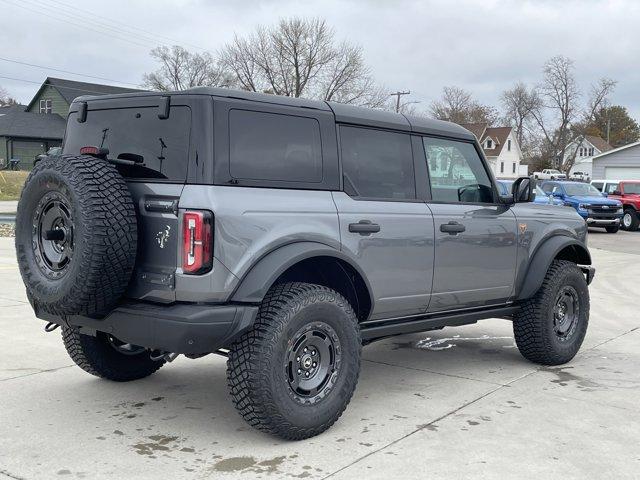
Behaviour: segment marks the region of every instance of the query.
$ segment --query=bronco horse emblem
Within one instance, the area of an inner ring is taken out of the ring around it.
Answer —
[[[160,231],[156,235],[156,240],[160,248],[162,249],[166,246],[165,245],[169,238],[170,232],[170,225],[167,225],[165,229]]]

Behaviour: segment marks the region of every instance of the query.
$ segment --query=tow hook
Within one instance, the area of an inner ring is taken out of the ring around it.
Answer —
[[[60,325],[52,322],[48,322],[45,326],[44,328],[45,332],[52,332],[58,328],[59,326]]]
[[[153,361],[164,361],[168,363],[169,363],[176,359],[180,354],[153,350],[150,354],[150,359]]]

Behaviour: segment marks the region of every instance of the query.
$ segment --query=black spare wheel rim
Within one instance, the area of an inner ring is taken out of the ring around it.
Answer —
[[[72,260],[74,247],[73,237],[74,231],[72,211],[68,200],[58,192],[48,192],[40,200],[34,212],[32,227],[32,241],[37,265],[45,276],[51,279],[58,279],[66,273]]]
[[[553,310],[554,330],[560,341],[568,341],[573,335],[579,322],[580,308],[579,297],[575,288],[571,286],[564,286],[559,291],[557,295]]]
[[[294,399],[302,403],[315,403],[323,399],[331,390],[339,374],[342,357],[342,351],[338,336],[333,328],[325,322],[317,321],[302,327],[289,341],[285,357],[285,372],[290,392]]]

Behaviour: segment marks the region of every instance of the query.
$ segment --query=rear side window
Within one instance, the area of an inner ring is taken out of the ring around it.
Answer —
[[[64,154],[77,154],[83,146],[93,146],[107,148],[109,152],[108,157],[114,159],[135,160],[132,165],[119,165],[118,169],[127,178],[152,178],[185,182],[189,155],[189,143],[191,123],[191,110],[185,106],[172,106],[168,119],[158,119],[158,107],[149,107],[97,110],[89,110],[85,122],[79,123],[75,112],[69,115],[64,147]]]
[[[235,109],[229,112],[230,176],[236,179],[322,183],[322,161],[320,127],[318,121],[312,118]]]
[[[410,135],[355,127],[348,127],[342,126],[340,131],[341,152],[345,192],[353,196],[366,198],[389,199],[415,199],[415,178]]]

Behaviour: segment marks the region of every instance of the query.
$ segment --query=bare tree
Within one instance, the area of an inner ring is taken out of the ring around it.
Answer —
[[[516,138],[520,146],[524,146],[526,132],[532,121],[534,121],[533,114],[541,105],[541,100],[535,88],[529,89],[523,82],[518,82],[510,89],[505,91],[501,96],[501,101],[503,109],[505,121],[515,129],[516,134]]]
[[[432,116],[438,119],[445,120],[460,124],[469,123],[486,123],[493,126],[498,117],[498,113],[493,107],[482,104],[473,98],[472,94],[458,87],[453,86],[451,87],[444,87],[441,99],[433,102],[430,107],[430,112]]]
[[[0,107],[11,106],[16,105],[18,104],[17,100],[10,96],[6,89],[0,86]]]
[[[585,132],[576,132],[571,128],[581,122],[586,125],[592,121],[597,111],[604,103],[615,86],[616,82],[606,78],[601,79],[591,87],[590,95],[586,106],[581,107],[582,96],[574,75],[574,65],[572,60],[563,56],[556,56],[547,61],[543,68],[543,80],[539,88],[540,104],[532,113],[545,144],[543,150],[550,153],[553,159],[559,159],[562,163],[559,168],[563,171],[568,172],[575,162],[577,151],[576,147],[572,151],[568,147],[573,143],[579,144],[584,140]]]
[[[361,47],[344,42],[336,44],[334,31],[322,19],[281,19],[277,25],[270,27],[259,26],[252,34],[245,37],[237,36],[220,50],[221,65],[233,75],[234,84],[245,90],[263,92],[294,97],[304,97],[374,107],[382,107],[388,99],[384,90],[376,85],[369,69],[364,62]]]
[[[227,86],[231,80],[228,74],[223,69],[219,68],[218,63],[210,53],[192,53],[179,46],[168,47],[162,46],[151,50],[151,56],[160,63],[160,67],[157,71],[143,75],[143,85],[153,90],[163,91],[176,90],[182,90],[198,86]]]

